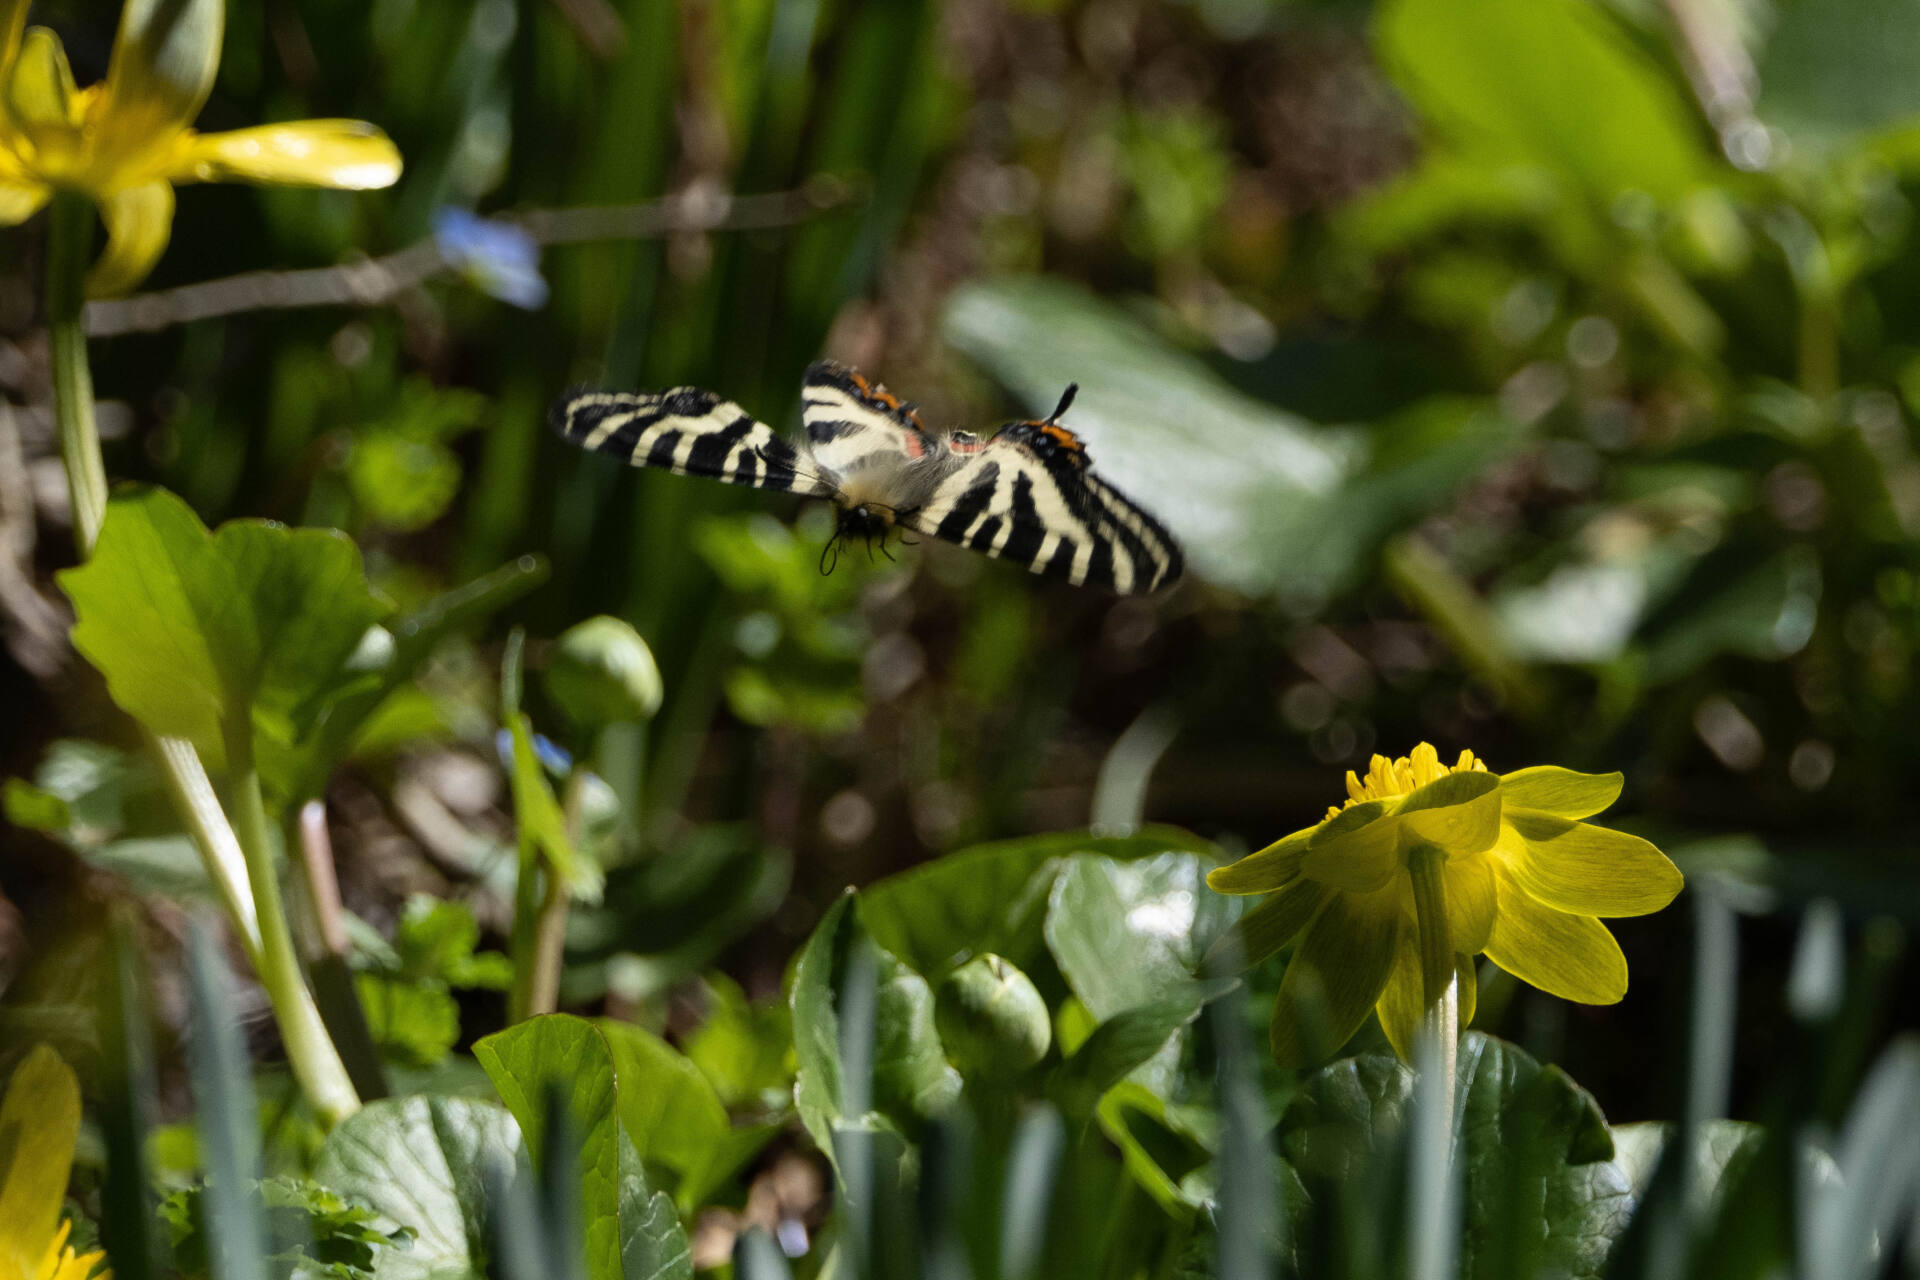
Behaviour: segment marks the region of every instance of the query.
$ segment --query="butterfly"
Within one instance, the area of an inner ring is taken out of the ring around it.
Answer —
[[[804,441],[790,442],[737,405],[708,390],[684,386],[656,394],[583,391],[562,396],[552,407],[549,424],[564,438],[587,449],[680,474],[831,499],[840,517],[830,550],[851,539],[882,540],[896,529],[910,530],[1022,565],[1037,574],[1129,594],[1152,592],[1179,579],[1184,559],[1170,535],[1152,516],[1094,473],[1085,445],[1060,423],[1078,388],[1071,384],[1048,419],[1007,423],[991,436],[928,429],[915,408],[851,368],[826,360],[810,366],[803,384]]]

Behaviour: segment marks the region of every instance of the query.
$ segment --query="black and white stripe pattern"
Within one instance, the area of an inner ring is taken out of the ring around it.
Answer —
[[[824,495],[832,490],[814,477],[791,444],[733,403],[703,389],[684,387],[657,394],[582,392],[563,397],[552,408],[549,422],[561,436],[587,449],[617,456],[636,466],[648,466],[755,487]]]
[[[922,508],[900,517],[909,527],[979,552],[1024,565],[1033,573],[1128,594],[1148,593],[1174,582],[1183,571],[1183,558],[1173,539],[1154,518],[1079,464],[1049,461],[1027,439],[1037,424],[1015,423],[999,432],[962,468],[945,478]]]
[[[807,441],[797,448],[736,405],[700,388],[680,388],[654,395],[581,391],[562,398],[549,415],[555,431],[578,445],[631,463],[740,484],[829,497],[841,508],[843,534],[897,525],[1026,567],[1033,573],[1128,594],[1151,592],[1174,582],[1182,572],[1182,553],[1159,522],[1093,473],[1083,444],[1056,422],[1072,394],[1049,420],[1011,423],[986,441],[965,432],[930,433],[914,409],[856,371],[825,361],[809,369],[802,395]]]

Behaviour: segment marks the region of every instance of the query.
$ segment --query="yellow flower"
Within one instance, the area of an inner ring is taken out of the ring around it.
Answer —
[[[0,1280],[107,1280],[98,1269],[104,1257],[99,1251],[77,1256],[67,1243],[71,1224],[60,1218],[81,1118],[80,1090],[72,1072],[51,1047],[37,1046],[16,1069],[0,1105]]]
[[[1473,1016],[1473,957],[1483,953],[1500,967],[1545,992],[1590,1005],[1618,1002],[1628,986],[1625,956],[1598,918],[1640,915],[1664,908],[1682,887],[1681,872],[1646,840],[1578,821],[1608,808],[1621,792],[1621,774],[1587,775],[1547,765],[1495,776],[1468,751],[1450,768],[1423,742],[1406,758],[1374,757],[1365,779],[1347,773],[1348,800],[1318,824],[1209,874],[1209,885],[1228,894],[1272,894],[1243,918],[1231,936],[1248,966],[1300,939],[1281,984],[1272,1027],[1274,1055],[1284,1065],[1309,1065],[1345,1043],[1373,1009],[1397,1053],[1408,1059],[1424,1012],[1457,975],[1462,1026]]]
[[[30,0],[0,0],[0,226],[23,222],[60,190],[80,191],[97,203],[108,233],[107,249],[88,278],[88,292],[97,296],[126,292],[143,280],[168,243],[174,207],[173,183],[224,180],[361,189],[389,186],[400,173],[400,156],[386,135],[368,123],[346,120],[307,120],[205,135],[189,129],[211,90],[221,53],[225,0],[126,0],[105,81],[78,89],[59,38],[46,28],[24,28]]]

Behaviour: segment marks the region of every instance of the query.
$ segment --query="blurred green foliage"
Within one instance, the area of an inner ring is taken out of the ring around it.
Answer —
[[[102,928],[105,901],[140,915],[155,973],[178,969],[178,913],[214,888],[114,706],[199,742],[215,763],[243,736],[260,758],[304,947],[318,970],[326,917],[295,814],[325,801],[348,947],[333,956],[396,1094],[323,1136],[279,1078],[262,1077],[266,1168],[308,1175],[421,1234],[409,1246],[270,1180],[374,1275],[471,1274],[541,1191],[586,1170],[593,1226],[585,1274],[691,1274],[704,1210],[809,1246],[803,1276],[866,1263],[883,1275],[1204,1274],[1216,1253],[1344,1275],[1406,1266],[1419,1241],[1369,1216],[1414,1196],[1419,1102],[1372,1028],[1357,1057],[1294,1078],[1251,1058],[1284,957],[1233,987],[1198,970],[1233,906],[1205,891],[1210,862],[1293,830],[1339,796],[1338,774],[1416,742],[1623,773],[1634,828],[1662,840],[1689,874],[1702,920],[1729,903],[1749,948],[1737,985],[1730,953],[1692,963],[1724,985],[1687,990],[1688,948],[1712,941],[1677,912],[1622,931],[1636,985],[1624,1006],[1571,1013],[1488,972],[1465,1067],[1463,1255],[1476,1275],[1753,1274],[1819,1253],[1821,1275],[1867,1274],[1861,1224],[1894,1210],[1834,1189],[1897,1180],[1900,1154],[1874,1145],[1912,1116],[1914,1017],[1905,933],[1920,921],[1920,19],[1889,0],[235,0],[208,129],[294,116],[361,116],[387,128],[408,157],[391,193],[184,188],[160,289],[253,271],[338,267],[409,249],[446,207],[497,214],[799,190],[765,225],[554,239],[542,247],[550,298],[532,313],[488,297],[476,269],[364,306],[264,307],[95,342],[115,477],[165,487],[125,492],[98,561],[66,569],[38,332],[38,227],[0,248],[0,693],[9,827],[0,833],[0,1074],[40,1039],[57,1040],[99,1099],[120,1172],[158,1110],[181,1116],[182,1000],[162,984],[157,1076],[138,1077],[143,1023],[101,1023],[102,991],[125,994],[127,963]],[[1159,601],[1114,601],[1047,585],[950,547],[848,549],[823,577],[828,513],[566,450],[540,424],[567,385],[708,386],[785,427],[796,386],[825,351],[886,379],[933,421],[984,429],[1082,386],[1071,419],[1106,475],[1163,517],[1188,550],[1191,580]],[[1008,1081],[960,1072],[934,1018],[939,983],[976,955],[1016,966],[1045,1001],[1047,1055]],[[567,691],[566,633],[606,613],[632,626],[657,665],[658,708],[586,718]],[[558,1003],[570,1012],[508,1026],[536,883],[560,883]],[[784,1157],[811,1145],[833,1163],[840,1200],[766,1206]],[[36,5],[92,79],[112,30],[88,5]],[[780,1247],[742,1233],[741,1275],[777,1274]],[[1098,809],[1182,826],[1077,834]],[[87,1213],[100,1207],[102,1158],[76,1180]],[[1527,1232],[1488,1206],[1550,1204]],[[679,1097],[684,1125],[664,1129],[645,1107]]]

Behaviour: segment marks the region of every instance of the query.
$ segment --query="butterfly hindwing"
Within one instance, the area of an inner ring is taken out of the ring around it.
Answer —
[[[972,550],[1019,563],[1034,573],[1129,594],[1150,592],[1177,580],[1184,566],[1177,545],[1155,519],[1091,472],[1083,445],[1055,423],[1012,423],[985,443],[959,432],[948,440],[948,450],[961,459],[959,467],[942,479],[923,506],[902,516],[902,522],[919,531]]]
[[[844,478],[863,471],[936,468],[944,458],[940,440],[925,429],[912,405],[901,402],[887,390],[856,371],[831,361],[820,361],[808,368],[803,387],[803,414],[810,451],[819,463]]]
[[[736,404],[699,388],[683,387],[656,394],[599,392],[577,392],[556,402],[550,414],[551,425],[563,437],[587,449],[616,456],[636,466],[647,466],[759,488],[817,493],[825,490],[790,443]]]

